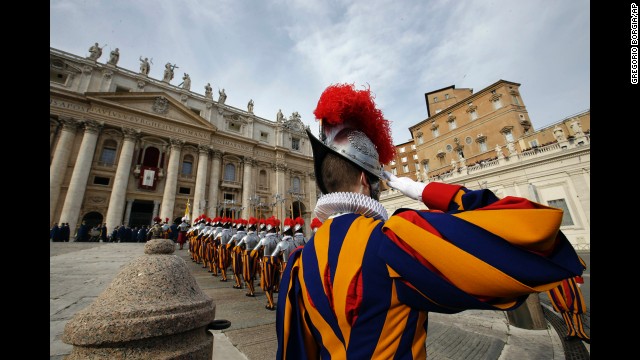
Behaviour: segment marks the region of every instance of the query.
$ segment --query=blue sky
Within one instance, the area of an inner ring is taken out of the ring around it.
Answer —
[[[360,1],[260,0],[50,0],[50,47],[85,57],[95,41],[105,46],[99,62],[105,63],[111,50],[118,47],[121,55],[118,66],[138,72],[140,56],[153,59],[149,76],[160,80],[166,62],[178,64],[172,84],[179,85],[185,72],[192,78],[191,91],[203,94],[206,83],[211,83],[216,100],[218,89],[224,88],[228,97],[225,104],[245,110],[250,99],[255,103],[254,114],[274,121],[279,108],[287,117],[298,111],[303,122],[316,132],[317,126],[313,113],[320,94],[331,83],[354,83],[357,87],[370,86],[377,104],[391,124],[394,143],[410,141],[409,127],[427,118],[424,93],[452,85],[478,91],[501,79],[521,83],[520,92],[534,127],[538,129],[590,108],[590,2],[566,0],[528,0],[506,1],[478,0],[457,1],[441,0],[366,0]]]

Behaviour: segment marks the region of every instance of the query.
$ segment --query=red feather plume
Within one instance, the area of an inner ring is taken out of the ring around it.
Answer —
[[[377,148],[380,164],[386,164],[393,160],[396,151],[391,134],[390,121],[385,119],[381,110],[377,109],[369,88],[362,90],[356,90],[354,84],[337,84],[328,86],[321,95],[314,113],[315,117],[322,121],[323,127],[345,123],[350,127],[363,131]]]

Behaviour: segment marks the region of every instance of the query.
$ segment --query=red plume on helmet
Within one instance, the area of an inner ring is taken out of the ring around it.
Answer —
[[[155,223],[159,223],[163,220],[158,216],[157,216],[153,218],[153,220]]]
[[[377,109],[369,87],[363,90],[356,90],[354,84],[335,84],[327,87],[321,95],[314,113],[315,117],[321,121],[323,127],[328,128],[342,124],[344,128],[348,127],[360,130],[367,136],[376,147],[381,165],[392,161],[396,151],[391,134],[390,121],[385,119],[381,110]]]
[[[316,229],[320,227],[322,224],[322,223],[318,217],[315,217],[312,221],[310,225],[310,226],[312,229]]]

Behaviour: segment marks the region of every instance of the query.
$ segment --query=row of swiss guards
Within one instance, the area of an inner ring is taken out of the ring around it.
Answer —
[[[246,296],[255,297],[255,281],[259,279],[259,285],[264,292],[267,300],[265,308],[269,310],[276,310],[273,294],[279,291],[280,280],[290,254],[297,248],[305,245],[308,240],[304,233],[304,219],[300,218],[285,218],[283,222],[275,217],[259,219],[252,217],[248,219],[222,217],[208,218],[204,215],[195,218],[192,226],[188,226],[188,218],[183,218],[178,239],[181,249],[183,248],[182,235],[188,244],[191,260],[199,264],[214,276],[220,276],[221,283],[233,280],[232,288],[246,289]],[[318,218],[313,218],[311,228],[314,233],[321,224]]]

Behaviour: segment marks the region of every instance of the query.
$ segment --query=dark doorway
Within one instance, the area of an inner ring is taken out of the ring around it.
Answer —
[[[291,207],[292,213],[293,211],[292,218],[294,219],[298,217],[302,217],[302,216],[305,212],[306,211],[304,203],[303,203],[299,201],[296,201],[292,203]]]
[[[153,201],[139,200],[134,200],[131,210],[128,226],[132,228],[135,227],[140,227],[143,225],[151,226],[152,221],[154,205]]]
[[[100,213],[96,212],[90,212],[86,214],[85,214],[83,218],[82,219],[89,228],[90,229],[97,226],[102,224],[103,220],[103,216]]]

